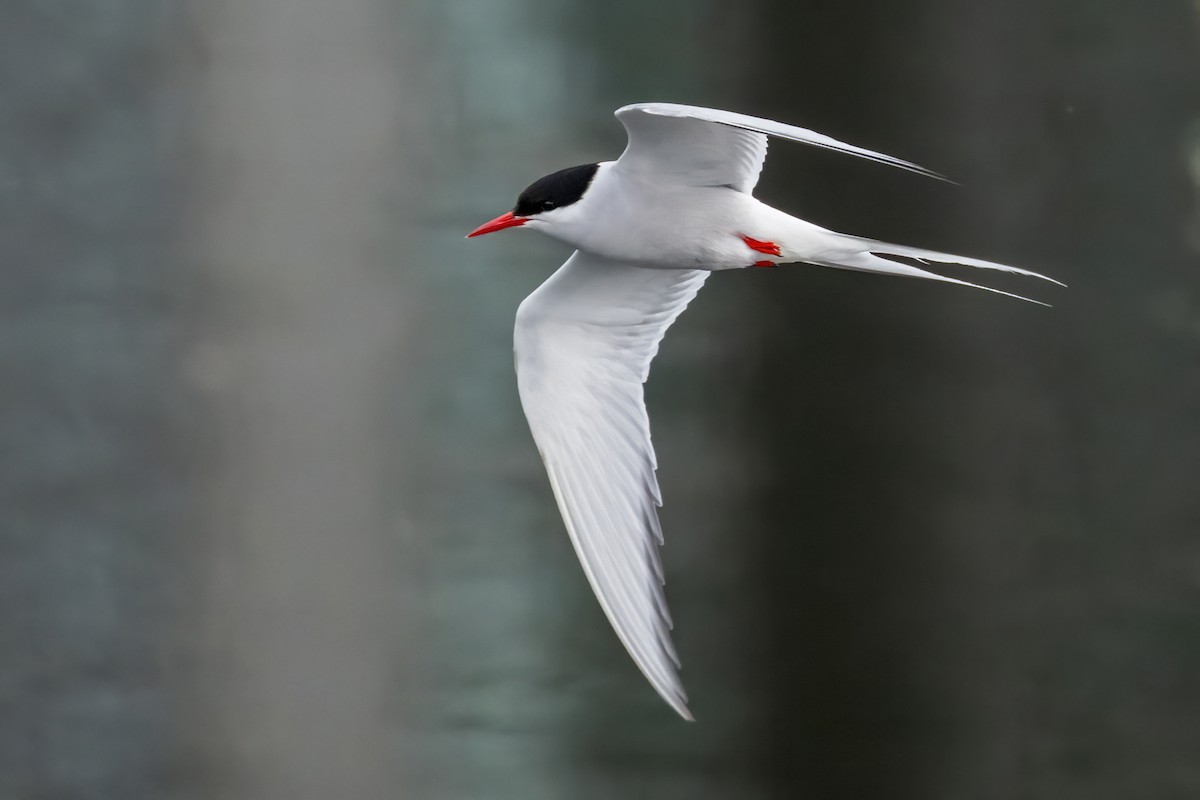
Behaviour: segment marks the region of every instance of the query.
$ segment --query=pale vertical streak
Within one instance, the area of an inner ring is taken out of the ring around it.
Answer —
[[[202,551],[210,577],[204,613],[206,637],[196,675],[206,726],[195,736],[205,753],[211,796],[256,798],[374,798],[404,794],[392,726],[394,659],[403,649],[404,631],[384,470],[393,365],[401,346],[404,311],[397,266],[384,257],[392,226],[383,202],[404,174],[401,106],[406,92],[395,54],[396,27],[380,0],[224,0],[198,8],[201,41],[207,58],[196,130],[196,251],[214,285],[207,340],[197,345],[186,368],[211,395],[220,417],[217,484]]]

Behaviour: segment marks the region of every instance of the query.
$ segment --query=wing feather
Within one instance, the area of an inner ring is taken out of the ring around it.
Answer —
[[[517,316],[514,339],[520,395],[533,436],[545,464],[562,517],[587,578],[613,628],[643,674],[666,701],[685,718],[691,718],[678,672],[679,659],[670,635],[672,624],[663,589],[664,576],[658,549],[663,540],[656,509],[662,504],[642,387],[663,334],[700,289],[708,273],[700,270],[663,270],[610,261],[577,251],[557,272],[523,302]]]
[[[774,136],[859,157],[944,180],[944,176],[913,163],[881,153],[845,143],[811,130],[748,115],[714,109],[667,103],[642,103],[623,107],[614,113],[627,130],[629,143],[616,165],[621,169],[653,175],[660,180],[672,180],[689,186],[710,186],[725,185],[749,194],[756,184],[766,156],[767,136]]]

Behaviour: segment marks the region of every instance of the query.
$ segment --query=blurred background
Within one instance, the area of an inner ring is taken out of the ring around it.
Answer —
[[[1187,0],[738,1],[320,0],[9,0],[0,13],[0,798],[57,798],[1179,798],[1200,796],[1200,48],[1200,6]],[[644,682],[608,626],[571,551],[518,403],[510,348],[515,306],[567,257],[566,247],[520,232],[466,242],[465,232],[509,208],[527,182],[563,166],[617,157],[625,141],[613,109],[647,99],[693,103],[764,115],[918,162],[962,181],[959,187],[776,141],[758,196],[832,229],[1019,264],[1070,284],[991,281],[1055,304],[1050,310],[962,288],[803,267],[716,275],[667,337],[647,389],[663,483],[668,591],[697,724],[683,724]]]

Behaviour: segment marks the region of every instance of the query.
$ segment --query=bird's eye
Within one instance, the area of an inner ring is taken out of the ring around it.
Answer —
[[[548,210],[552,209],[556,207],[556,203],[551,200],[546,200],[541,204],[543,210]]]

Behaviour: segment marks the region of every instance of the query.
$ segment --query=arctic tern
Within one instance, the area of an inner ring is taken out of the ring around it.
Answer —
[[[515,317],[514,348],[520,398],[566,527],[588,581],[613,628],[641,671],[666,702],[685,719],[692,720],[678,672],[680,663],[670,636],[672,623],[663,592],[664,578],[657,546],[664,543],[656,508],[662,505],[642,386],[664,333],[714,271],[800,262],[842,269],[922,278],[979,288],[1021,299],[1027,298],[937,274],[889,258],[956,264],[1057,281],[1016,267],[834,232],[767,206],[751,196],[766,156],[769,135],[864,158],[936,178],[943,176],[907,161],[841,142],[813,131],[739,113],[666,103],[628,104],[614,113],[628,134],[628,145],[617,160],[570,167],[538,179],[521,193],[513,210],[475,229],[471,237],[521,225],[576,247],[563,266],[521,303]]]

